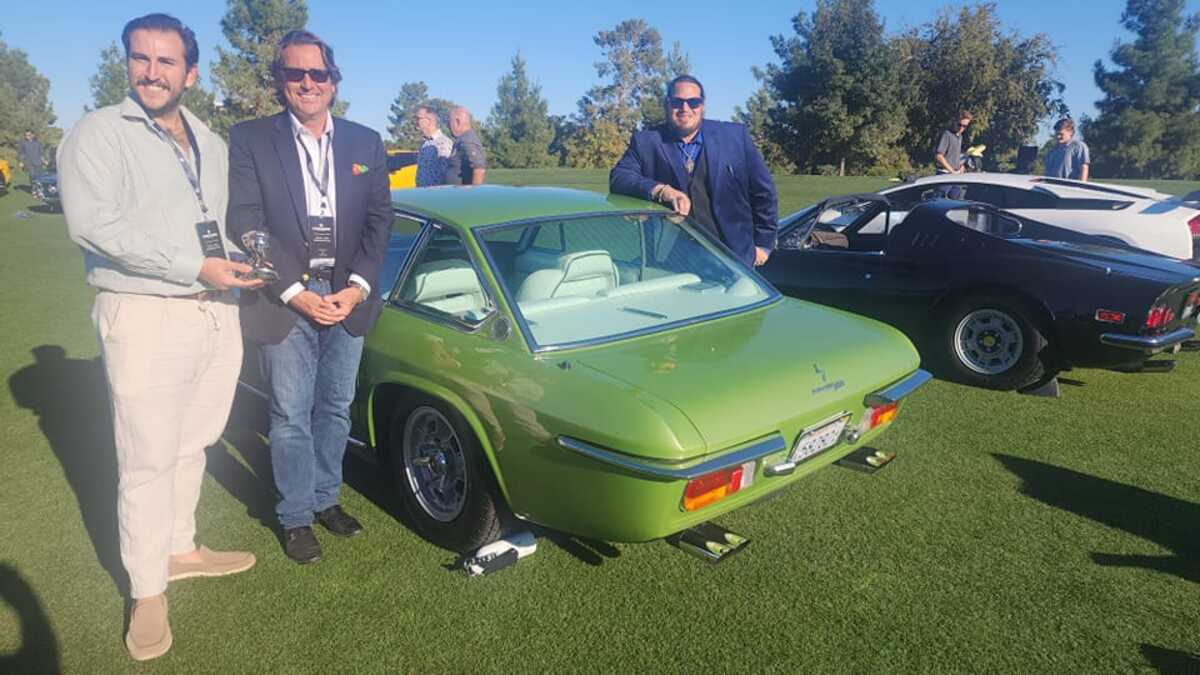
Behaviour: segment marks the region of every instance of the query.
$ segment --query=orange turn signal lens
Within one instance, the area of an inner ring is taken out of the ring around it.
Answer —
[[[871,408],[869,429],[873,429],[894,420],[898,412],[898,404],[894,402],[881,406]]]
[[[683,500],[684,511],[693,511],[716,502],[752,484],[756,463],[752,461],[737,466],[709,473],[689,481],[685,489]]]

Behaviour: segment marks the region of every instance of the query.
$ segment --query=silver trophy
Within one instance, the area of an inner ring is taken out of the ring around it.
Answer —
[[[266,259],[269,248],[269,235],[265,231],[252,230],[242,234],[241,241],[245,249],[249,254],[248,264],[252,267],[251,271],[243,275],[243,278],[262,280],[267,283],[278,281],[279,275],[271,263]]]

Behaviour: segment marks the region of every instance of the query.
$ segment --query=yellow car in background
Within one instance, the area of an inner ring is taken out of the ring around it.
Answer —
[[[387,166],[389,174],[390,189],[394,190],[399,189],[412,188],[416,186],[416,176],[418,152],[409,150],[387,150]]]
[[[0,195],[4,194],[10,189],[12,182],[12,172],[10,164],[6,160],[0,159]]]

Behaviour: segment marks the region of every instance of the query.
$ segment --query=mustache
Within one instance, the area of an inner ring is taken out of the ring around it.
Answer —
[[[166,81],[160,80],[154,80],[147,78],[141,78],[134,84],[137,86],[151,86],[153,85],[162,87],[166,89],[170,90],[170,85]]]

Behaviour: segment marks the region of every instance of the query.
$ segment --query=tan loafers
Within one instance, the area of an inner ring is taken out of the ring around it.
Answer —
[[[146,601],[135,604],[131,614],[129,626],[125,639],[126,645],[130,655],[134,660],[144,661],[156,658],[166,653],[172,645],[172,636],[168,618],[168,607],[165,593]]]
[[[252,553],[240,551],[213,551],[201,545],[197,550],[200,555],[200,560],[195,562],[178,562],[172,559],[168,560],[168,581],[172,582],[193,577],[215,577],[231,575],[245,571],[254,566],[256,559]]]

